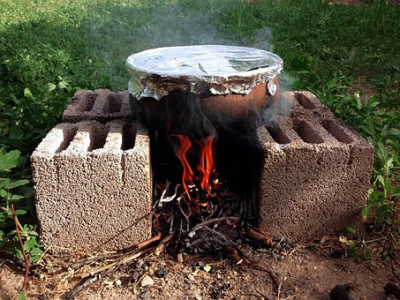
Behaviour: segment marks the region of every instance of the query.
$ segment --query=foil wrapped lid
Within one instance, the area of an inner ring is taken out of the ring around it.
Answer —
[[[274,77],[278,75],[282,69],[283,63],[282,59],[277,55],[264,50],[245,47],[214,45],[199,45],[195,46],[185,46],[151,49],[129,56],[126,62],[131,78],[129,84],[129,91],[135,98],[151,97],[159,99],[167,95],[173,90],[190,91],[197,94],[208,93],[215,95],[232,94],[247,94],[259,83],[270,81]]]

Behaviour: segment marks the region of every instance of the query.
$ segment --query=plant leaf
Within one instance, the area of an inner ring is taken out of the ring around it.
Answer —
[[[26,210],[18,209],[14,211],[14,215],[16,216],[23,215],[24,215],[28,212]]]
[[[345,231],[349,233],[354,234],[356,233],[356,229],[352,228],[354,227],[346,226],[345,229]]]
[[[14,181],[10,183],[9,184],[6,188],[8,189],[12,189],[17,187],[25,185],[29,183],[29,180],[22,179],[24,180],[20,180]]]
[[[27,98],[33,99],[33,96],[29,88],[25,88],[24,91],[24,96]]]
[[[24,292],[23,291],[19,293],[21,294],[18,295],[18,300],[26,300],[26,296]]]
[[[44,89],[46,93],[50,93],[51,91],[55,90],[57,86],[55,84],[51,83],[47,83],[44,88]]]
[[[8,192],[6,190],[2,189],[0,191],[0,196],[3,198],[7,198],[8,196]]]
[[[16,150],[14,150],[7,152],[2,148],[1,150],[0,148],[0,172],[8,172],[13,168],[17,167],[18,165],[18,160],[20,156],[20,151]]]

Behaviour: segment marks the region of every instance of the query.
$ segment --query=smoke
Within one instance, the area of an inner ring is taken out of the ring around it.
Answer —
[[[237,44],[232,39],[222,36],[220,32],[217,28],[216,20],[215,16],[219,16],[221,7],[209,7],[213,1],[202,0],[198,1],[192,1],[190,4],[191,8],[189,9],[178,3],[172,3],[168,6],[162,5],[156,8],[152,13],[154,16],[151,21],[144,25],[139,37],[141,43],[144,48],[150,48],[172,46],[184,46],[189,45],[212,44],[232,45]]]

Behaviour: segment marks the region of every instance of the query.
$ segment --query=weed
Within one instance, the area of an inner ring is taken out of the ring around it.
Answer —
[[[23,240],[23,245],[25,252],[29,255],[29,259],[33,262],[38,260],[42,252],[38,238],[38,234],[34,226],[27,223],[21,224],[19,220],[22,217],[27,214],[27,210],[29,209],[26,204],[27,198],[25,195],[30,195],[29,187],[26,185],[30,182],[26,179],[13,180],[10,175],[11,171],[18,166],[20,157],[20,152],[17,150],[6,152],[4,148],[0,148],[0,223],[2,224],[0,230],[0,247],[6,247],[16,254],[18,258],[23,259],[22,252],[18,245],[18,239],[15,228],[14,215],[16,218],[21,236]],[[12,205],[17,208],[12,212]],[[18,191],[25,193],[22,196]]]

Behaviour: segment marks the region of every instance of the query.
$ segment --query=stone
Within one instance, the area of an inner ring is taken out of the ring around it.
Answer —
[[[154,284],[154,280],[149,276],[147,275],[144,277],[143,278],[140,283],[141,287],[145,287],[150,286]]]

